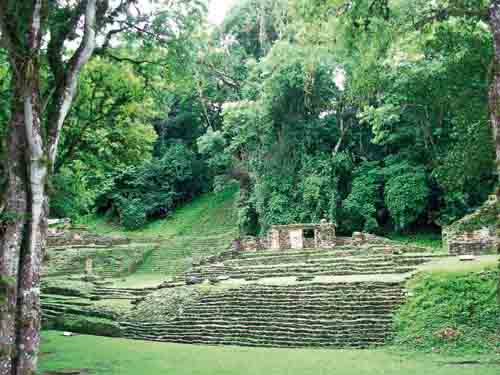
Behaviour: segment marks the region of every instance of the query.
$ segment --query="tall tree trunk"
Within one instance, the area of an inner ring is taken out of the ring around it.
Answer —
[[[496,154],[497,187],[496,188],[497,208],[500,207],[500,0],[493,0],[490,5],[489,12],[489,24],[493,34],[494,50],[493,74],[494,74],[490,89],[489,95],[490,119],[495,142]],[[500,260],[499,262],[499,279],[497,289],[497,299],[500,304]],[[497,239],[500,238],[500,220],[497,220],[497,227],[496,229]],[[500,255],[500,241],[497,241],[497,251]]]
[[[494,48],[494,61],[493,80],[491,84],[489,95],[489,102],[491,122],[492,129],[496,147],[496,157],[497,181],[500,186],[500,0],[493,0],[489,10],[489,23],[493,34]],[[500,193],[497,189],[497,194],[500,194]]]
[[[6,167],[8,178],[6,201],[0,215],[0,375],[32,375],[36,372],[40,334],[40,271],[47,230],[48,200],[46,188],[47,180],[52,171],[57,152],[62,127],[75,97],[79,72],[94,53],[98,28],[97,15],[98,4],[102,22],[109,6],[109,0],[82,0],[73,2],[75,13],[58,35],[59,27],[53,30],[54,43],[49,43],[49,60],[57,84],[52,96],[46,132],[42,131],[42,113],[40,95],[40,69],[42,34],[46,31],[49,2],[42,0],[31,0],[19,1],[20,7],[9,6],[15,2],[0,1],[0,33],[2,37],[2,45],[9,53],[12,75],[12,100],[8,139],[8,153]],[[83,10],[84,16],[83,33],[79,47],[67,62],[63,64],[64,42],[78,26]],[[123,11],[132,1],[125,1],[116,9]]]
[[[31,375],[35,373],[37,364],[37,356],[40,339],[40,274],[42,251],[46,236],[47,200],[45,188],[48,174],[47,157],[42,141],[42,131],[40,117],[38,78],[36,61],[29,59],[13,59],[11,118],[9,125],[8,138],[9,155],[6,162],[8,178],[7,201],[3,214],[1,239],[0,268],[5,303],[0,303],[0,375]]]
[[[16,363],[17,369],[16,375],[32,375],[37,369],[37,356],[40,339],[40,324],[41,320],[40,301],[40,276],[42,256],[46,237],[47,225],[46,185],[49,168],[48,158],[43,146],[38,81],[38,77],[26,76],[24,96],[24,121],[26,133],[26,141],[29,158],[27,165],[28,175],[28,210],[30,218],[27,228],[25,245],[21,254],[18,301],[19,301],[17,320],[18,324],[18,337],[17,346],[23,349],[19,351]]]
[[[0,274],[2,278],[0,288],[0,375],[8,375],[15,374],[17,346],[17,327],[16,323],[18,311],[18,293],[19,283],[18,279],[21,249],[24,244],[23,235],[27,219],[28,200],[25,152],[26,144],[22,89],[13,77],[12,86],[11,118],[9,124],[7,139],[8,143],[8,156],[6,160],[7,185],[5,206],[2,216],[0,232]]]

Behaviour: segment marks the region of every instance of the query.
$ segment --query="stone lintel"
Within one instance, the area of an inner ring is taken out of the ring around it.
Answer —
[[[331,226],[335,227],[335,224],[331,223],[327,223],[323,224],[297,224],[277,225],[273,225],[271,226],[271,230],[288,230],[293,229],[291,230],[304,229],[319,229],[326,226]]]

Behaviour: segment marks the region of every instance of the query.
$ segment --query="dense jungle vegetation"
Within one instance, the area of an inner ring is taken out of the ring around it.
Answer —
[[[188,13],[179,33],[158,49],[155,42],[128,35],[102,53],[97,53],[80,74],[77,96],[62,131],[60,148],[50,186],[50,209],[52,216],[78,218],[97,213],[134,230],[153,220],[171,215],[178,207],[203,192],[221,190],[237,181],[240,192],[237,204],[240,232],[254,235],[273,223],[314,222],[324,218],[338,223],[342,232],[361,230],[379,233],[414,230],[433,230],[456,220],[482,203],[493,190],[495,180],[493,139],[488,114],[488,87],[491,81],[492,35],[485,22],[472,16],[455,16],[445,1],[405,0],[386,2],[362,2],[348,9],[318,0],[246,0],[237,2],[220,26],[207,25],[203,11]],[[5,52],[0,52],[1,121],[3,132],[9,112],[10,73]],[[481,1],[458,1],[468,9],[482,6]]]

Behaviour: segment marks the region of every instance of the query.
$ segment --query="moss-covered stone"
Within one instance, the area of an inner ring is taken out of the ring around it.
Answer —
[[[496,229],[500,218],[500,202],[497,201],[496,197],[492,196],[488,201],[475,211],[443,229],[443,244],[446,251],[450,251],[450,244],[454,242],[459,242],[463,240],[471,242],[471,246],[479,244],[480,249],[479,253],[488,253],[494,250],[495,246]],[[471,251],[472,254],[478,251]],[[469,241],[468,237],[472,238]]]
[[[496,199],[490,199],[474,212],[468,215],[448,226],[442,231],[449,235],[457,233],[469,232],[481,229],[487,227],[493,227],[497,224],[499,212],[500,212],[499,207],[500,203],[497,202]]]

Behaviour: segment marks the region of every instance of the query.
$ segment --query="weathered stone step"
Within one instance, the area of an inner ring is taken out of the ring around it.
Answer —
[[[67,313],[74,314],[84,316],[104,318],[111,319],[116,319],[116,314],[100,310],[92,309],[81,309],[65,305],[42,303],[42,311],[63,314]]]
[[[336,293],[318,292],[314,293],[300,292],[295,293],[288,291],[281,293],[277,291],[261,291],[261,293],[250,293],[249,291],[246,293],[242,292],[226,293],[218,295],[201,296],[201,301],[209,301],[213,300],[216,301],[224,299],[236,299],[240,298],[245,300],[252,299],[258,300],[261,299],[265,300],[268,299],[278,300],[283,299],[283,300],[307,298],[308,299],[319,299],[340,300],[344,301],[350,299],[358,301],[361,300],[372,300],[379,301],[381,298],[392,299],[404,298],[404,294],[400,294],[396,292],[388,293],[366,293],[362,294],[352,293]]]
[[[361,300],[345,301],[341,299],[330,298],[326,297],[321,299],[301,300],[296,300],[289,298],[267,300],[264,298],[259,299],[253,298],[223,298],[219,300],[201,300],[194,306],[198,306],[201,308],[223,308],[233,306],[241,306],[251,308],[260,308],[268,306],[275,308],[293,309],[299,307],[318,307],[333,308],[337,307],[348,308],[357,308],[360,306],[366,307],[383,306],[393,307],[398,305],[404,300],[400,299],[381,299],[377,301],[376,299],[366,300]]]
[[[153,331],[142,330],[126,328],[120,325],[121,329],[130,334],[141,334],[155,336],[159,337],[176,335],[185,337],[203,335],[209,336],[216,335],[220,336],[233,335],[252,337],[252,336],[261,337],[268,336],[272,338],[292,338],[296,339],[300,337],[309,339],[326,338],[332,339],[339,338],[364,338],[364,336],[371,338],[381,338],[389,336],[386,326],[340,326],[334,329],[327,327],[314,329],[302,327],[296,328],[285,327],[277,325],[272,325],[250,326],[246,325],[220,326],[215,325],[195,326],[186,325],[173,328],[157,328]]]
[[[287,273],[319,273],[327,271],[329,272],[342,273],[349,272],[353,274],[362,273],[370,274],[381,273],[408,272],[414,269],[411,267],[403,266],[392,264],[364,265],[353,265],[355,264],[331,267],[327,265],[312,265],[305,264],[296,266],[285,265],[261,266],[239,267],[228,266],[226,267],[196,267],[189,273],[196,274],[196,273],[209,275],[215,273],[242,274],[268,274]]]
[[[321,341],[310,342],[291,340],[282,340],[276,339],[271,342],[257,339],[245,338],[232,338],[222,339],[215,337],[208,338],[204,337],[190,338],[186,339],[182,337],[175,336],[171,337],[159,338],[152,336],[128,336],[129,339],[145,340],[163,342],[172,342],[188,344],[221,345],[255,347],[272,347],[295,348],[309,347],[314,348],[365,348],[384,344],[385,340],[367,340],[354,342],[352,341],[345,342]]]
[[[132,295],[141,296],[146,295],[152,292],[157,290],[156,288],[148,290],[138,289],[123,290],[121,289],[94,289],[94,292],[97,293],[114,294],[112,293],[119,294],[128,294]]]
[[[222,335],[213,336],[208,330],[207,332],[194,333],[190,335],[178,335],[174,334],[164,335],[143,335],[129,334],[129,337],[136,337],[147,340],[178,342],[193,343],[236,345],[241,345],[250,346],[253,344],[260,346],[265,343],[275,346],[327,346],[332,347],[367,346],[371,345],[382,344],[387,340],[388,336],[361,337],[356,335],[333,335],[318,337],[314,337],[308,336],[302,339],[292,336],[285,336],[267,335],[262,332],[256,332],[253,334],[243,334],[229,333]]]
[[[319,307],[320,306],[284,309],[280,312],[276,312],[271,308],[266,309],[250,308],[245,309],[243,305],[240,307],[221,308],[213,307],[209,309],[198,307],[193,307],[187,312],[182,315],[188,317],[193,317],[198,316],[200,319],[206,316],[211,317],[222,315],[227,316],[281,316],[294,320],[291,318],[317,319],[322,318],[327,319],[334,316],[364,316],[368,315],[373,316],[389,316],[395,307],[384,307],[358,308],[360,309],[351,308],[347,309],[343,308]]]
[[[183,326],[176,328],[158,328],[154,331],[140,330],[135,330],[119,325],[125,333],[139,335],[147,335],[159,337],[172,336],[179,336],[184,337],[204,335],[208,336],[217,335],[221,337],[228,336],[240,336],[260,338],[281,339],[285,338],[306,340],[323,339],[328,339],[333,341],[340,338],[347,339],[379,339],[389,337],[387,333],[387,327],[379,327],[375,326],[367,327],[344,326],[333,329],[326,327],[323,329],[312,329],[300,328],[292,329],[288,327],[272,326],[235,326],[229,327],[210,325],[212,326],[199,326],[193,327],[187,326]]]

